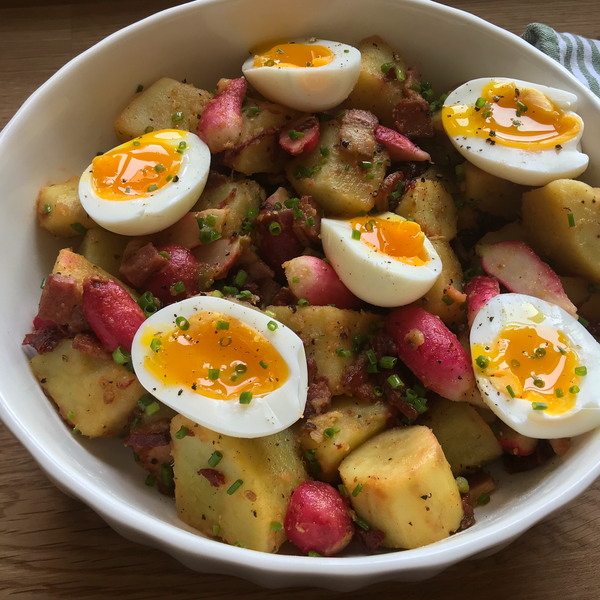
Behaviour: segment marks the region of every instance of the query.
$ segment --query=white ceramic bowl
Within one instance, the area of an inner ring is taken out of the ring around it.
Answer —
[[[238,575],[267,587],[310,585],[347,591],[383,580],[409,581],[428,578],[462,559],[496,552],[539,521],[581,493],[600,473],[600,430],[579,439],[564,460],[556,459],[537,470],[510,477],[498,472],[498,489],[488,507],[477,510],[477,526],[443,541],[417,550],[374,555],[321,558],[263,554],[206,539],[178,521],[173,501],[144,486],[143,475],[119,441],[87,440],[71,435],[31,375],[21,341],[36,311],[40,281],[50,270],[59,245],[38,230],[33,206],[38,189],[81,172],[96,152],[116,145],[111,123],[141,83],[148,85],[163,75],[187,80],[211,90],[220,76],[237,77],[251,45],[268,38],[314,36],[353,44],[367,35],[378,34],[398,48],[410,64],[419,66],[438,93],[467,80],[484,76],[510,76],[576,92],[586,129],[582,144],[593,165],[600,163],[600,103],[562,68],[518,38],[473,16],[424,0],[368,0],[309,0],[263,0],[203,0],[165,11],[114,34],[71,62],[31,96],[0,136],[0,178],[2,182],[0,236],[5,246],[0,317],[0,416],[59,488],[91,506],[116,530],[127,538],[164,550],[194,570]],[[598,186],[600,173],[591,171],[583,178]]]

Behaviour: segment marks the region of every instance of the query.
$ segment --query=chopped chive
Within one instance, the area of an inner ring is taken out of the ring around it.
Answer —
[[[534,378],[533,381],[534,385],[539,388],[543,388],[545,384],[544,381],[538,378]]]
[[[347,171],[349,171],[350,167],[350,165],[348,164],[346,164],[345,169]]]
[[[490,501],[490,497],[488,493],[482,492],[477,499],[477,504],[481,506],[487,505]]]
[[[251,107],[247,109],[246,113],[248,116],[252,116],[260,114],[263,111],[257,107]]]
[[[205,220],[206,224],[210,227],[214,227],[216,224],[218,219],[216,215],[210,214],[205,218]]]
[[[379,362],[379,366],[384,369],[391,369],[395,367],[397,363],[398,359],[395,357],[387,356],[385,356],[381,358]]]
[[[583,326],[587,328],[589,326],[589,322],[584,318],[585,317],[579,316],[578,320]]]
[[[547,410],[548,407],[546,403],[540,402],[532,402],[532,406],[533,410],[542,411],[543,411]]]
[[[240,293],[235,296],[238,299],[248,299],[252,298],[253,294],[248,290],[242,290]]]
[[[77,223],[70,224],[70,227],[77,233],[81,235],[85,235],[87,231],[87,228],[82,225],[83,224],[77,222]]]
[[[216,467],[222,459],[223,458],[223,454],[219,451],[217,450],[212,453],[208,461],[208,465],[212,468]]]
[[[148,192],[152,192],[158,189],[158,185],[156,184],[151,184],[147,189]]]
[[[306,220],[306,225],[310,227],[311,227],[315,224],[315,220],[314,217],[308,217]]]
[[[261,360],[259,364],[260,364],[260,365],[263,369],[267,369],[268,367],[267,363],[266,362]]]
[[[234,295],[239,293],[239,289],[237,287],[231,286],[224,286],[223,288],[223,292],[226,294],[230,295]]]
[[[574,385],[569,388],[569,392],[573,394],[576,394],[580,392],[580,388],[578,386]]]
[[[131,360],[131,355],[125,351],[119,346],[113,353],[112,355],[114,362],[120,365],[123,365]]]
[[[228,347],[232,342],[232,337],[230,336],[226,336],[228,337],[223,337],[219,340],[219,344],[223,347]]]
[[[357,497],[362,490],[363,489],[363,485],[359,483],[354,489],[352,492],[352,496],[355,497]]]
[[[397,389],[404,386],[404,384],[398,375],[394,374],[387,378],[387,380],[390,385],[393,389]]]
[[[239,364],[235,366],[235,371],[242,374],[247,372],[247,365],[243,364],[244,363],[239,363]]]
[[[476,360],[476,364],[482,369],[486,369],[489,365],[489,358],[486,357],[482,355],[480,355]]]
[[[154,131],[154,127],[152,126],[148,126],[145,128],[145,132],[146,134],[151,132]]]
[[[239,270],[234,279],[233,284],[238,287],[242,287],[245,283],[247,279],[247,274],[244,270]]]
[[[133,140],[133,145],[137,147],[140,146],[141,146],[141,142],[140,142],[136,140],[134,142]]]
[[[309,551],[308,553],[308,557],[322,557],[322,556],[319,552],[315,551]]]
[[[564,395],[564,393],[562,389],[560,388],[556,388],[555,393],[557,398],[562,398]]]
[[[371,169],[373,165],[372,162],[368,161],[359,161],[359,163],[358,163],[360,167],[366,170],[370,170]]]
[[[227,495],[231,495],[237,491],[243,484],[243,480],[239,479],[233,483],[227,491]]]
[[[274,221],[269,224],[269,231],[271,235],[276,236],[280,235],[282,229],[281,228],[280,224]]]
[[[295,170],[293,174],[294,178],[298,180],[302,178],[303,177],[311,177],[315,171],[311,168],[300,165],[298,165]]]
[[[70,421],[71,420],[73,419],[75,415],[74,411],[71,410],[67,415],[67,417]]]
[[[558,349],[561,355],[566,355],[566,350],[563,348],[559,346]]]
[[[170,173],[166,178],[166,182],[170,182],[173,178],[173,177]]]
[[[482,97],[478,97],[475,103],[475,107],[481,109],[479,108],[483,108],[485,106],[486,100]]]
[[[185,290],[185,286],[183,282],[182,281],[178,281],[173,285],[173,289],[176,293],[176,295],[177,295],[184,292]]]
[[[160,404],[159,406],[158,402],[154,401],[146,408],[146,413],[148,416],[152,416],[152,415],[157,413],[160,409]]]
[[[571,213],[567,214],[569,227],[575,227],[575,222],[574,215]]]
[[[506,388],[510,396],[510,397],[514,399],[516,396],[511,386],[509,384]]]
[[[47,279],[47,277],[44,277],[40,285],[40,289],[42,289],[43,290],[45,286]]]
[[[44,206],[44,212],[45,214],[49,214],[50,213],[52,209],[50,204],[46,203]]]
[[[213,290],[211,295],[214,297],[224,298],[224,294],[219,290]]]
[[[336,349],[336,354],[341,357],[344,358],[346,358],[350,356],[351,354],[351,352],[347,350],[342,347]]]
[[[229,322],[225,321],[218,320],[217,323],[217,331],[224,330],[228,330],[230,325]]]
[[[275,319],[276,315],[277,314],[270,310],[265,310],[265,314],[270,317]]]
[[[145,484],[147,486],[152,487],[154,486],[156,481],[156,477],[154,475],[150,474],[146,477]]]
[[[273,321],[269,321],[269,322],[267,325],[267,326],[270,331],[274,331],[278,328],[278,324],[277,323]]]
[[[303,211],[301,209],[295,208],[293,210],[293,218],[295,219],[299,219],[303,217],[304,215]]]
[[[173,470],[172,466],[166,463],[163,463],[160,468],[161,479],[163,484],[167,487],[174,487],[174,477]]]
[[[442,300],[445,304],[449,306],[453,304],[454,302],[454,301],[450,296],[446,295],[445,294],[442,298]]]
[[[469,485],[468,481],[465,477],[459,476],[460,477],[456,477],[456,482],[458,489],[461,494],[465,494],[469,492]]]
[[[128,194],[129,194],[131,190],[129,186],[127,188],[126,186],[125,193]]]
[[[209,380],[214,381],[218,380],[220,375],[220,369],[209,368],[208,371],[208,376]]]
[[[355,240],[360,240],[361,238],[361,234],[359,230],[353,229],[352,232],[352,239]]]
[[[537,348],[535,351],[535,353],[536,357],[541,358],[545,356],[546,354],[546,350],[543,348]]]
[[[286,208],[293,208],[297,207],[300,202],[300,198],[289,198],[284,201],[284,204]]]
[[[357,517],[355,521],[356,524],[363,529],[363,530],[368,531],[372,528],[371,527],[366,521],[359,517]]]
[[[137,86],[136,93],[140,93],[142,90],[143,92],[144,86],[141,84],[140,84]]]
[[[378,364],[368,364],[366,367],[366,372],[370,374],[375,374],[380,372],[380,370]]]
[[[167,168],[160,164],[158,164],[154,166],[154,168],[155,172],[160,173],[166,170],[166,169]]]
[[[305,134],[297,131],[293,129],[288,131],[288,135],[292,140],[301,139],[305,137]]]
[[[587,369],[585,366],[581,366],[574,369],[575,374],[579,376],[586,376],[587,374]]]
[[[249,391],[245,391],[240,394],[239,403],[242,404],[250,404],[253,394]]]
[[[161,340],[157,338],[153,338],[150,344],[150,347],[153,352],[158,352],[161,346]]]
[[[217,537],[220,533],[220,527],[218,524],[214,524],[212,527],[213,536]]]
[[[519,361],[515,359],[514,359],[512,360],[511,361],[511,367],[516,368],[520,367],[520,365],[521,365]]]
[[[370,364],[376,365],[378,361],[374,351],[370,349],[365,352],[365,353],[368,360]]]
[[[283,527],[282,523],[276,521],[272,521],[270,525],[270,529],[273,531],[280,531],[284,528]]]
[[[375,175],[371,173],[369,173],[365,175],[365,178],[370,180],[374,179]]]
[[[346,113],[344,112],[339,113],[336,117],[338,119],[342,119],[345,115]]]
[[[320,150],[321,155],[325,157],[330,155],[330,151],[329,147],[321,147]]]
[[[310,305],[309,301],[303,298],[299,299],[297,304],[300,306],[308,306]]]
[[[187,436],[189,432],[189,430],[185,427],[181,427],[175,434],[175,438],[180,440]]]
[[[233,545],[237,547],[243,548],[247,548],[247,547],[244,543],[237,541],[233,544]]]
[[[180,316],[176,318],[176,324],[178,328],[185,331],[185,330],[189,329],[190,325],[189,321],[184,317]]]
[[[177,111],[179,112],[174,113],[171,118],[173,123],[179,122],[183,120],[184,118],[184,113],[181,111]]]
[[[133,454],[134,458],[135,463],[136,462],[140,462],[140,458],[138,454],[136,453]],[[133,426],[132,429],[134,428]]]
[[[297,277],[293,277],[292,280],[293,283],[299,283],[299,278]]]
[[[521,116],[518,113],[522,113],[527,112],[528,108],[525,104],[519,101],[517,101],[516,104],[517,110],[517,116]]]
[[[347,498],[349,495],[348,489],[347,489],[345,485],[341,484],[339,484],[338,487],[338,489],[340,493],[342,496]]]

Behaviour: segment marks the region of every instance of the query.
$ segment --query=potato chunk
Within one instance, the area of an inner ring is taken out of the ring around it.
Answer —
[[[451,195],[444,187],[441,182],[427,179],[423,177],[416,180],[413,187],[408,189],[403,196],[395,212],[403,217],[414,219],[421,227],[426,236],[432,239],[438,239],[449,242],[457,235],[457,210]]]
[[[39,193],[36,203],[39,224],[50,232],[61,237],[73,237],[81,234],[80,228],[74,229],[71,225],[80,225],[87,229],[97,227],[96,223],[87,215],[79,199],[79,177],[72,176],[65,183],[52,185],[42,188]]]
[[[382,402],[371,403],[365,403],[355,398],[347,396],[340,396],[333,399],[331,407],[327,413],[311,417],[302,426],[300,432],[300,443],[304,451],[316,449],[315,459],[320,465],[322,471],[313,473],[316,478],[328,482],[333,483],[339,480],[338,468],[341,462],[350,452],[375,435],[386,428],[387,422],[392,414],[388,405]],[[334,428],[340,429],[336,433]]]
[[[127,418],[135,408],[137,401],[147,392],[139,383],[135,375],[110,359],[92,357],[72,348],[72,340],[62,340],[52,352],[37,355],[31,359],[30,365],[34,375],[44,391],[56,404],[62,417],[67,420],[84,435],[92,438],[101,437],[115,437],[125,434],[127,430]]]
[[[300,155],[289,162],[286,168],[287,177],[298,194],[310,196],[329,214],[334,215],[356,216],[360,211],[368,211],[374,206],[376,193],[385,176],[386,168],[391,164],[387,151],[374,145],[376,149],[374,156],[365,157],[347,152],[341,145],[339,135],[340,123],[338,119],[321,124],[320,138],[318,147],[310,153]],[[360,162],[369,162],[373,165],[367,170],[360,166]],[[329,148],[329,154],[324,158],[320,151],[321,148]]]
[[[229,544],[241,543],[248,548],[264,552],[276,552],[286,538],[283,530],[275,531],[270,527],[272,522],[283,523],[292,492],[302,482],[308,479],[300,454],[297,441],[289,430],[265,437],[249,439],[233,438],[213,432],[178,414],[171,422],[172,448],[174,464],[176,504],[180,519],[209,536],[219,536]],[[223,458],[211,467],[208,460],[218,451]],[[184,426],[190,433],[181,439],[175,435]],[[238,481],[242,482],[237,489],[231,487]]]
[[[366,442],[348,456],[341,464],[339,470],[344,484],[349,491],[352,506],[359,516],[368,522],[372,527],[383,531],[386,535],[382,545],[391,548],[418,548],[445,538],[458,529],[463,516],[461,498],[453,474],[440,445],[429,428],[421,426],[410,426],[386,431]]]
[[[594,282],[600,282],[600,211],[600,188],[593,188],[582,182],[564,179],[555,181],[547,185],[524,194],[522,202],[523,223],[531,240],[533,248],[543,257],[548,257],[556,261],[557,266],[567,274],[586,277]]]
[[[497,458],[502,454],[502,449],[490,427],[475,408],[467,403],[450,401],[443,398],[437,398],[430,406],[430,410],[420,418],[420,423],[431,428],[442,448],[455,476],[474,471]]]
[[[346,107],[367,110],[376,115],[383,126],[394,128],[393,111],[396,105],[403,97],[402,88],[402,82],[385,78],[381,68],[384,63],[395,63],[402,71],[406,71],[407,66],[404,60],[384,41],[378,36],[372,36],[361,41],[357,46],[361,53],[361,70],[357,83],[346,101]]]
[[[199,118],[205,107],[212,98],[212,93],[167,77],[158,80],[147,89],[135,96],[114,123],[115,132],[119,140],[124,142],[144,134],[147,128],[151,127],[155,130],[176,128],[181,130],[196,132],[198,127]],[[173,117],[178,113],[182,113],[183,118]]]
[[[383,318],[373,313],[362,311],[345,310],[327,306],[283,307],[271,306],[267,308],[274,313],[276,318],[299,335],[304,344],[307,356],[315,360],[320,375],[324,375],[328,377],[329,388],[333,395],[339,395],[345,392],[341,384],[341,379],[344,369],[353,362],[353,354],[345,358],[335,353],[339,347],[351,352],[354,344],[352,339],[357,333],[365,336],[376,331],[383,322]]]
[[[444,323],[450,327],[455,327],[466,320],[466,311],[461,309],[461,304],[451,299],[447,294],[447,289],[451,285],[462,293],[463,271],[459,260],[448,242],[434,239],[432,243],[442,262],[442,272],[432,287],[421,299],[417,300],[414,304],[441,318]]]
[[[101,227],[97,227],[87,231],[85,236],[79,249],[79,253],[85,257],[90,262],[100,267],[115,277],[119,277],[119,270],[125,248],[131,238],[113,233]]]
[[[469,162],[464,162],[462,166],[463,179],[460,184],[460,189],[466,201],[472,206],[483,212],[496,216],[508,219],[516,219],[520,211],[522,194],[529,190],[530,188],[513,183],[490,174],[480,169]]]

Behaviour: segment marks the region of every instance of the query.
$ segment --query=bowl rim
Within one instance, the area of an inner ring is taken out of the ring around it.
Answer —
[[[311,575],[321,582],[342,576],[354,580],[368,576],[371,583],[378,577],[406,571],[417,572],[436,572],[478,553],[507,544],[544,518],[582,493],[600,474],[600,456],[584,475],[555,494],[541,494],[529,500],[528,511],[516,511],[481,529],[457,534],[440,542],[408,551],[394,551],[382,554],[346,557],[312,557],[264,553],[225,544],[185,530],[156,517],[140,512],[93,481],[82,482],[71,469],[29,434],[25,425],[11,409],[11,405],[0,388],[0,417],[6,426],[33,457],[41,468],[60,489],[68,491],[91,508],[121,534],[128,538],[128,531],[136,531],[135,541],[160,549],[180,560],[184,556],[192,556],[197,560],[206,558],[219,564],[221,572],[231,572],[230,567],[237,567],[239,576],[245,576],[250,571],[260,571],[288,575]],[[46,91],[68,76],[71,70],[114,42],[134,32],[138,33],[164,19],[198,11],[204,5],[227,4],[236,0],[197,0],[158,12],[115,32],[69,61],[34,92],[27,99],[0,133],[0,149],[13,136],[13,131]],[[426,8],[473,26],[521,47],[523,53],[536,56],[551,71],[567,74],[578,94],[584,96],[600,109],[600,100],[564,67],[517,36],[470,13],[429,0],[386,0],[415,7]],[[189,566],[191,561],[187,558],[184,562]],[[308,578],[305,584],[312,585]]]

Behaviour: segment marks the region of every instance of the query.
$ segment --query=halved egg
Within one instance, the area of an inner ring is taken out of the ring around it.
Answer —
[[[500,78],[482,78],[470,81],[454,90],[445,101],[442,111],[442,123],[447,134],[458,151],[469,161],[486,172],[522,185],[541,186],[560,178],[574,178],[584,172],[588,165],[589,157],[581,151],[580,143],[584,128],[583,120],[574,112],[577,107],[577,97],[573,94],[558,89],[519,80]]]
[[[387,212],[376,216],[360,216],[350,220],[338,219],[323,219],[321,223],[321,236],[325,254],[341,280],[357,297],[376,306],[396,307],[408,304],[422,297],[433,285],[442,271],[442,261],[433,246],[416,222],[407,220],[391,212]]]
[[[211,158],[209,149],[197,135],[179,130],[160,130],[145,134],[96,157],[81,177],[79,187],[80,200],[85,210],[99,225],[112,232],[124,235],[139,236],[158,232],[175,223],[191,209],[201,194],[207,181]]]
[[[278,44],[260,51],[243,63],[242,72],[250,84],[268,100],[304,112],[319,112],[336,107],[347,98],[357,82],[361,66],[361,52],[354,47],[333,41],[310,38]]]
[[[523,435],[539,439],[570,437],[589,431],[600,425],[600,399],[597,392],[600,385],[600,346],[589,332],[573,317],[557,306],[536,298],[520,294],[501,294],[489,301],[478,313],[471,329],[470,344],[477,384],[487,405],[502,421]]]
[[[284,325],[257,310],[225,299],[208,296],[196,296],[171,305],[150,316],[134,337],[132,349],[132,360],[138,379],[147,391],[178,412],[213,431],[234,437],[249,438],[266,436],[283,430],[302,417],[307,397],[307,369],[304,345],[298,336]]]

